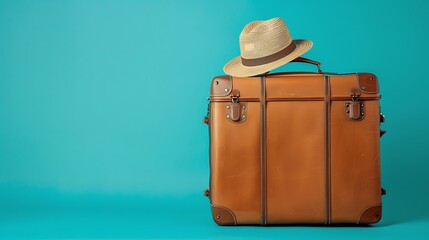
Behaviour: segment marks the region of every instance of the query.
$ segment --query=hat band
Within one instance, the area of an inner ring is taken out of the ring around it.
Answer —
[[[249,67],[253,66],[257,66],[262,65],[273,62],[282,58],[286,56],[295,50],[296,46],[294,42],[291,42],[291,44],[285,48],[275,53],[264,57],[251,59],[248,59],[241,57],[242,64],[245,66],[249,66]]]

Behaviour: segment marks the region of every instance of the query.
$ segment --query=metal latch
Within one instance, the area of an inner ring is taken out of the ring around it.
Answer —
[[[360,101],[359,98],[361,94],[359,90],[355,88],[354,88],[352,89],[351,90],[351,101],[346,101],[345,104],[345,114],[349,119],[354,120],[362,120],[365,116],[365,103],[364,101]]]
[[[244,122],[247,118],[247,103],[243,103],[239,101],[240,94],[239,90],[235,89],[231,91],[231,103],[227,104],[226,107],[226,117],[228,121],[235,122]]]

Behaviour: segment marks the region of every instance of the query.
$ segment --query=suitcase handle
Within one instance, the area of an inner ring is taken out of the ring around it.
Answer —
[[[306,63],[314,65],[316,65],[318,69],[318,73],[322,73],[322,71],[320,67],[321,63],[307,58],[299,57],[295,59],[290,62],[297,62]]]

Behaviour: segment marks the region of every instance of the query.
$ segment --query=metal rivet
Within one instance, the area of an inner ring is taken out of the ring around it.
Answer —
[[[228,116],[227,114],[227,118],[230,118],[229,114]]]
[[[229,109],[231,107],[229,105],[225,108]]]
[[[366,89],[366,86],[361,86],[361,89],[364,90]]]
[[[349,107],[349,104],[346,104],[346,107]]]
[[[242,106],[242,109],[245,109],[246,107],[247,106]]]
[[[376,214],[375,217],[378,218],[379,216],[379,214]]]
[[[246,117],[246,115],[243,115],[242,118],[245,119]]]
[[[364,107],[364,104],[361,104],[361,107]]]
[[[230,89],[225,89],[225,93],[226,92]]]
[[[216,219],[220,219],[220,215],[216,215]]]
[[[376,78],[372,77],[371,76],[370,80],[374,80]]]
[[[215,85],[218,85],[219,83],[219,81],[215,81]]]
[[[362,115],[364,115],[363,111],[361,114]]]
[[[346,113],[349,113],[351,111],[347,110]]]

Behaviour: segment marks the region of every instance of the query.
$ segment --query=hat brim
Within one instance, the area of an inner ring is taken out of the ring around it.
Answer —
[[[291,61],[300,56],[306,52],[311,49],[313,44],[311,40],[304,40],[298,39],[293,41],[297,47],[291,53],[282,58],[272,62],[266,64],[255,66],[245,66],[242,64],[241,57],[239,56],[233,59],[226,64],[223,69],[226,74],[237,77],[243,77],[254,76],[262,74],[268,72],[285,64]]]

